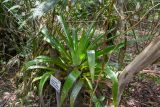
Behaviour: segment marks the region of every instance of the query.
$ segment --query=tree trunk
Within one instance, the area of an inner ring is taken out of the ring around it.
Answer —
[[[133,79],[134,75],[145,68],[149,65],[153,63],[155,61],[160,57],[160,37],[158,37],[154,39],[140,54],[127,66],[125,68],[121,74],[120,73],[119,80],[118,94],[117,103],[117,107],[118,107],[120,102],[121,96],[123,93],[123,91],[126,85],[127,84]]]
[[[126,14],[125,16],[124,12],[127,11],[126,9],[128,2],[128,0],[116,0],[116,7],[119,14],[119,20],[117,22],[117,27],[121,33],[125,31],[126,29],[126,18],[125,20]],[[120,40],[118,41],[124,40],[125,44],[124,48],[121,48],[118,56],[118,62],[119,66],[118,70],[120,70],[124,67],[125,63],[124,65],[124,59],[126,51],[126,47],[127,39],[125,35],[126,34],[120,34],[120,39],[119,37]]]

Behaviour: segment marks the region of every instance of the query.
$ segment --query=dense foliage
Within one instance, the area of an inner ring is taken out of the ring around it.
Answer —
[[[115,0],[39,0],[1,0],[0,3],[0,47],[2,47],[0,51],[0,64],[1,70],[0,74],[4,75],[8,72],[16,72],[15,78],[17,89],[17,93],[24,104],[27,94],[32,91],[40,97],[38,98],[41,106],[45,107],[47,102],[51,99],[57,101],[57,107],[61,107],[69,102],[70,107],[73,107],[84,98],[85,94],[87,97],[87,104],[90,106],[102,107],[107,104],[108,98],[105,91],[104,93],[106,83],[113,83],[110,87],[112,90],[112,100],[115,107],[117,106],[118,78],[119,71],[123,70],[126,64],[132,60],[131,56],[140,53],[143,49],[145,45],[149,43],[151,39],[159,35],[158,29],[159,25],[159,8],[160,2],[155,0],[123,0],[122,4]],[[60,92],[53,90],[49,93],[45,92],[49,89],[51,89],[49,82],[50,76],[54,76],[62,83]],[[131,47],[135,47],[132,49],[128,49]],[[16,67],[16,70],[11,69]]]

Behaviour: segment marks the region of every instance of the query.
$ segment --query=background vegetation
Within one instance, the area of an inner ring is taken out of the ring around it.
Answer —
[[[118,76],[125,67],[127,65],[155,38],[159,36],[159,28],[160,2],[157,0],[108,0],[31,0],[0,0],[0,69],[1,67],[0,75],[0,79],[5,80],[9,87],[10,88],[0,89],[1,98],[5,90],[9,89],[10,92],[15,95],[11,100],[7,100],[5,103],[2,98],[2,105],[22,107],[20,106],[43,106],[41,107],[54,106],[60,107],[64,106],[71,107],[77,106],[84,107],[101,107],[114,105],[115,107],[119,105],[117,104],[118,88]],[[51,75],[55,76],[62,83],[60,92],[56,91],[50,86],[49,81]],[[157,84],[159,84],[159,76],[155,75],[149,77],[142,74],[137,76],[138,79],[145,78],[150,78]],[[128,93],[126,91],[121,104],[127,106],[128,103],[124,103]],[[154,70],[158,69],[157,62],[155,66],[148,67]]]

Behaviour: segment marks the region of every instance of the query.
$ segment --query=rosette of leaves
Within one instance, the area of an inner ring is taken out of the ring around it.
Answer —
[[[45,73],[37,79],[40,79],[39,88],[39,93],[41,97],[42,95],[44,85],[47,80],[51,75],[55,75],[58,71],[60,75],[61,81],[65,82],[62,86],[60,100],[60,104],[58,105],[62,106],[64,103],[67,96],[70,96],[70,107],[73,107],[78,94],[83,86],[88,84],[90,90],[93,91],[94,87],[94,82],[96,78],[100,71],[101,70],[95,70],[96,66],[96,60],[103,55],[111,52],[115,49],[119,49],[119,48],[123,47],[123,44],[109,46],[104,49],[99,49],[100,45],[102,45],[102,42],[99,42],[103,39],[104,35],[105,34],[101,34],[97,36],[94,36],[95,29],[94,28],[94,24],[93,24],[86,30],[82,29],[80,34],[76,28],[70,29],[70,28],[62,16],[58,16],[58,20],[61,26],[62,30],[63,31],[58,31],[57,35],[50,35],[48,30],[45,26],[41,31],[44,37],[44,40],[48,42],[52,47],[58,51],[59,57],[55,57],[55,58],[47,56],[42,55],[37,57],[33,60],[26,63],[24,67],[26,70],[33,69],[42,69],[46,70],[46,73]],[[106,75],[110,76],[114,83],[116,82],[117,84],[116,77],[112,75],[115,73],[111,71],[109,71],[110,75]],[[50,64],[53,64],[57,66],[55,67],[51,67]],[[114,92],[116,92],[118,88],[114,88]],[[96,102],[98,105],[100,104]],[[117,87],[117,85],[114,86]],[[95,100],[98,101],[100,100]]]

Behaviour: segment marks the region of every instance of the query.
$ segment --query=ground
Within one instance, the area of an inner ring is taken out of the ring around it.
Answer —
[[[159,73],[156,73],[159,71],[152,72],[148,70],[144,71],[135,76],[135,77],[131,83],[127,86],[123,95],[121,103],[121,107],[160,107],[160,77]],[[9,75],[10,76],[0,76],[0,107],[10,107],[14,105],[17,107],[28,107],[28,106],[33,107],[38,107],[38,101],[36,97],[35,97],[33,93],[28,97],[28,103],[23,104],[23,106],[22,106],[21,102],[22,103],[18,98],[16,94],[16,89],[15,85],[12,80],[13,80],[13,76]],[[110,94],[110,93],[111,92],[107,93]]]

